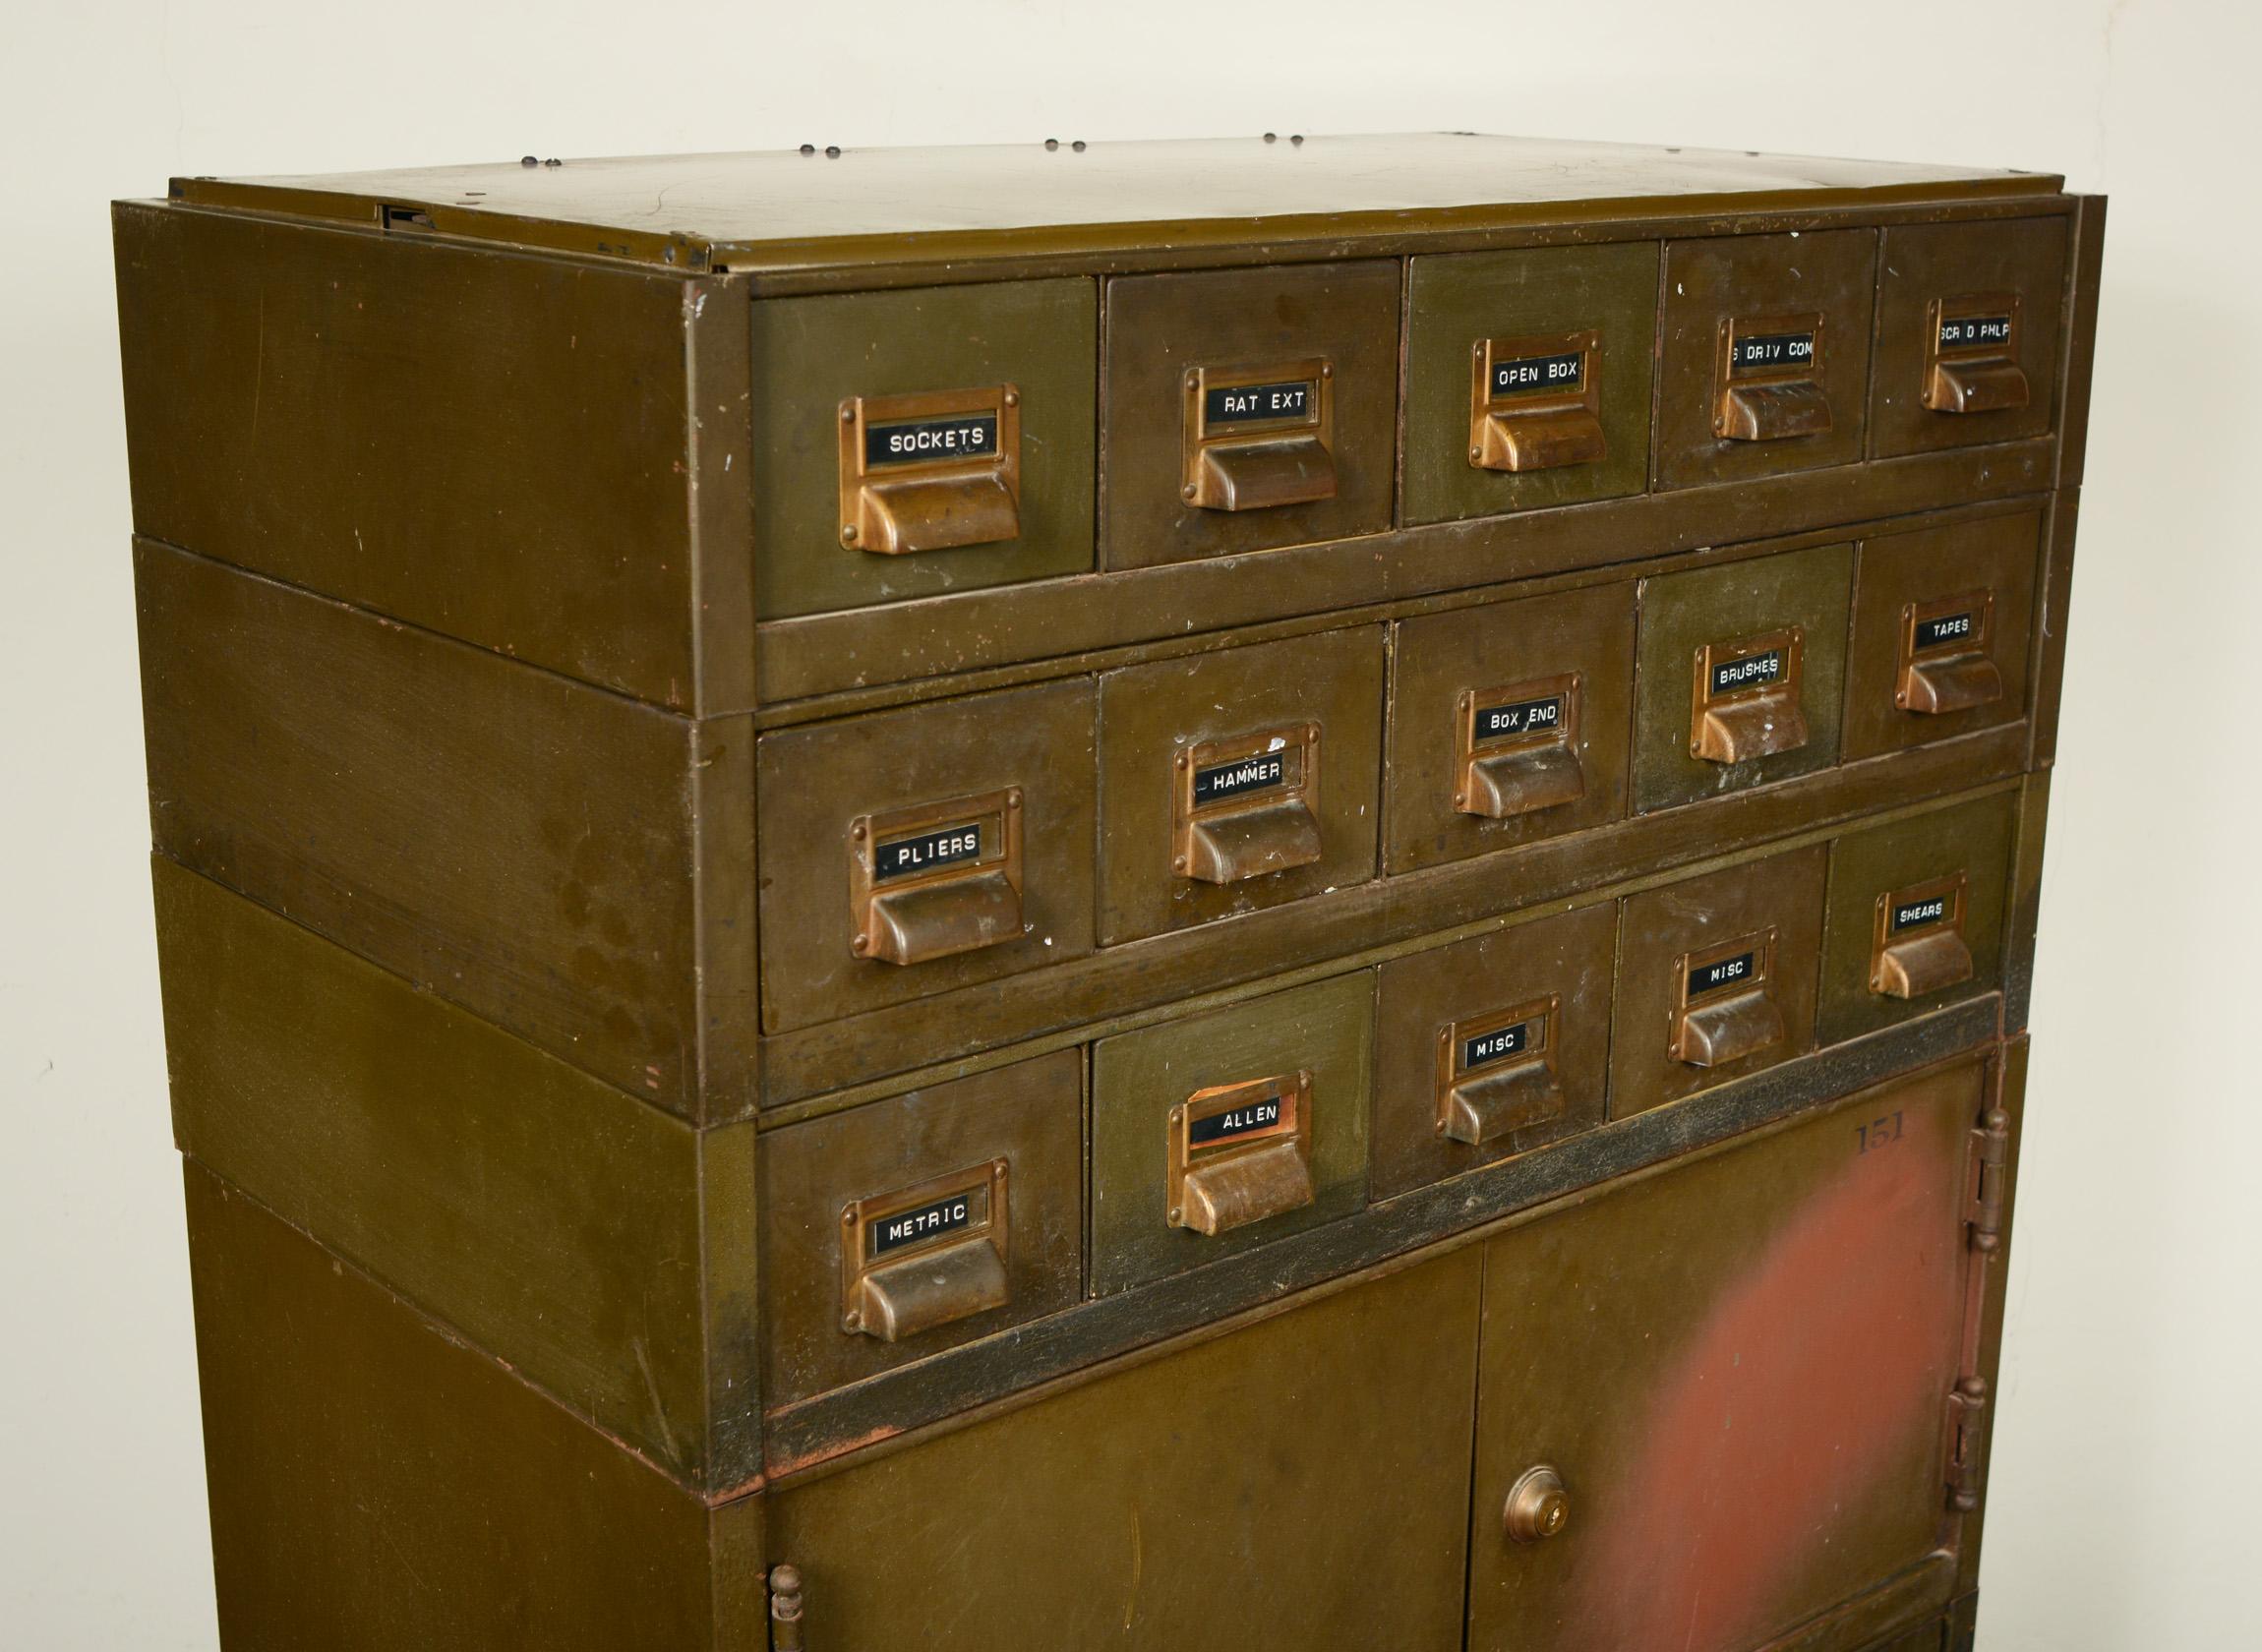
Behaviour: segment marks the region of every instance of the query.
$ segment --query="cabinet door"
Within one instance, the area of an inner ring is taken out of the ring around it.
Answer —
[[[1500,1236],[1487,1249],[1471,1545],[1470,1647],[1529,1652],[1743,1652],[1913,1565],[1940,1543],[1946,1506],[1945,1407],[1961,1355],[1968,1257],[1965,1210],[1972,1130],[1983,1108],[1985,1062],[1977,1057],[1879,1089],[1696,1162],[1598,1192],[1571,1210]],[[1541,1466],[1560,1476],[1564,1507],[1551,1513],[1545,1480],[1524,1477]],[[1508,1536],[1506,1514],[1521,1492],[1523,1539]]]

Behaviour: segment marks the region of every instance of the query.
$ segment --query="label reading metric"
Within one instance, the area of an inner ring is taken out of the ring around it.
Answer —
[[[1208,387],[1204,399],[1204,423],[1210,428],[1245,423],[1289,420],[1308,421],[1315,409],[1315,385],[1310,380],[1268,384]]]
[[[897,465],[989,458],[998,453],[998,416],[991,411],[869,426],[864,429],[864,465],[867,470]]]
[[[1736,335],[1731,342],[1730,373],[1737,376],[1811,367],[1816,359],[1816,333],[1806,331]]]
[[[1583,389],[1584,351],[1574,351],[1493,360],[1488,394],[1494,399],[1554,391],[1575,392]]]
[[[877,1219],[869,1223],[869,1252],[875,1256],[971,1226],[977,1217],[975,1192],[956,1193]]]
[[[934,829],[879,842],[873,853],[872,877],[876,883],[980,859],[982,853],[982,823],[974,821]]]
[[[1756,953],[1748,951],[1737,955],[1710,963],[1690,967],[1687,982],[1687,995],[1690,999],[1754,977],[1756,966]]]

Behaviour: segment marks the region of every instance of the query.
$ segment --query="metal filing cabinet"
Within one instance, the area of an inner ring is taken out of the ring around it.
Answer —
[[[2105,208],[2049,177],[1444,136],[666,158],[175,185],[115,214],[165,1033],[186,1186],[222,1637],[231,1648],[1409,1647],[1930,1652],[1969,1642]]]

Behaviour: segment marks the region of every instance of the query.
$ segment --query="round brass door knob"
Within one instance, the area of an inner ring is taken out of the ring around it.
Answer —
[[[1553,1466],[1542,1464],[1529,1468],[1516,1480],[1507,1497],[1504,1516],[1507,1537],[1518,1543],[1535,1542],[1558,1535],[1569,1521],[1569,1497],[1561,1474]]]

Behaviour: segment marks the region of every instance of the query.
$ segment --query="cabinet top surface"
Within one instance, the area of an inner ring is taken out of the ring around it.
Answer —
[[[765,152],[499,163],[301,177],[174,180],[174,200],[363,225],[412,211],[408,224],[459,237],[698,269],[867,265],[940,258],[1086,253],[1159,245],[1320,241],[1412,229],[1487,228],[1665,213],[1774,210],[2055,195],[2059,177],[2007,171],[1438,133],[1409,135],[1072,144]]]

